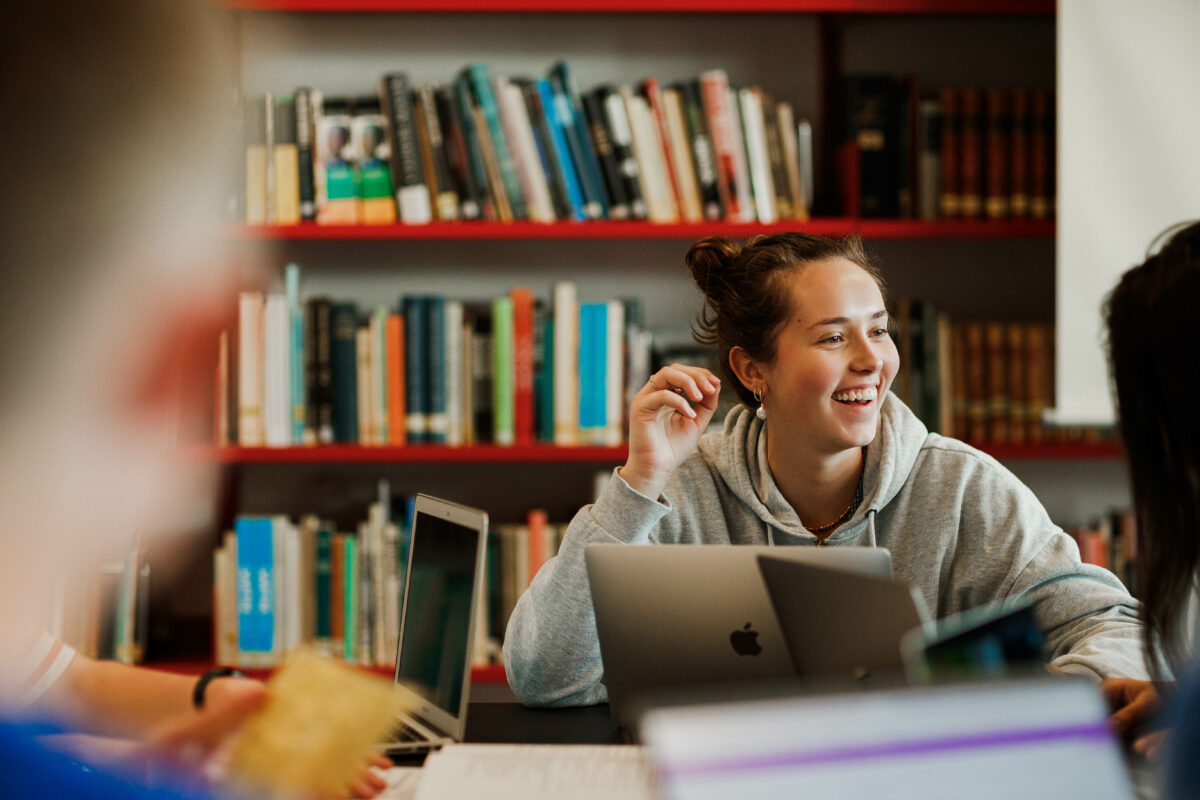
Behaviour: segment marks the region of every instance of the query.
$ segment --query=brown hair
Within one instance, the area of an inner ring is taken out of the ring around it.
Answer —
[[[843,258],[859,266],[875,280],[886,300],[885,284],[881,274],[866,252],[861,238],[855,235],[835,238],[799,233],[784,233],[752,238],[744,246],[726,237],[707,237],[692,245],[685,258],[694,282],[704,295],[704,304],[693,326],[693,336],[698,343],[717,346],[721,369],[731,381],[743,403],[751,405],[754,393],[741,383],[729,365],[729,353],[734,346],[741,346],[756,362],[769,363],[774,360],[777,335],[790,313],[784,278],[797,269],[825,259]]]

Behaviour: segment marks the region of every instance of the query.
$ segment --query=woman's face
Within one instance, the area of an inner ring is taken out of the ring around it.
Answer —
[[[791,312],[778,335],[774,363],[760,367],[766,382],[765,405],[769,421],[817,452],[836,452],[869,444],[876,435],[880,406],[898,368],[899,354],[887,331],[888,321],[881,291],[868,272],[847,259],[835,258],[816,262],[795,271],[787,281]]]

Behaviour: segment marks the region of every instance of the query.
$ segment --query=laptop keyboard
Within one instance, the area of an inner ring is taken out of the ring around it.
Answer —
[[[428,737],[418,730],[400,719],[393,729],[390,737],[392,742],[415,742],[428,741]]]

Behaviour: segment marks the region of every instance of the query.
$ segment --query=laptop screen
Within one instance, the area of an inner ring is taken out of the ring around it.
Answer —
[[[396,680],[454,717],[459,714],[464,682],[464,668],[471,643],[470,619],[480,532],[472,528],[418,511],[414,515],[410,545],[408,581],[405,591],[406,603],[400,641],[400,651],[396,669]]]
[[[1130,800],[1131,786],[1098,689],[1087,682],[1066,678],[810,696],[652,711],[644,719],[640,733],[650,749],[667,799],[692,800],[738,796],[767,798],[836,797],[851,800],[958,798],[1086,797],[1095,800]]]

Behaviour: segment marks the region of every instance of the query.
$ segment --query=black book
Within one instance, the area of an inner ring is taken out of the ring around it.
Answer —
[[[859,212],[862,217],[898,217],[900,212],[901,168],[901,84],[896,78],[886,75],[857,75],[846,77],[846,121],[842,141],[856,145],[859,161]]]
[[[314,220],[316,216],[314,169],[314,143],[315,133],[312,89],[307,88],[299,88],[295,95],[296,123],[296,137],[299,179],[299,191],[300,215],[302,220]]]
[[[570,117],[569,121],[560,113],[567,144],[576,167],[576,172],[584,200],[585,215],[589,218],[602,218],[607,215],[608,201],[587,122],[582,112],[567,62],[559,60],[552,68],[549,74],[549,80],[556,96],[556,102],[563,104]]]
[[[331,302],[327,297],[310,298],[305,305],[305,336],[304,341],[306,412],[305,441],[328,445],[334,441],[333,414],[333,386],[331,352]]]
[[[489,179],[473,111],[472,94],[465,75],[460,75],[455,79],[453,90],[455,104],[458,111],[458,119],[467,155],[467,161],[473,181],[479,187],[482,217],[489,220],[498,218],[498,208]]]
[[[632,134],[624,101],[614,86],[603,85],[594,89],[593,93],[604,112],[614,153],[618,163],[622,187],[630,205],[630,216],[635,219],[647,219],[648,209],[642,193],[639,179],[640,168],[632,148]]]
[[[331,305],[330,320],[330,356],[332,391],[332,423],[334,440],[343,443],[358,443],[357,362],[357,341],[358,315],[356,306],[351,303],[339,303]]]
[[[442,86],[435,90],[434,97],[438,120],[441,128],[449,177],[459,197],[461,218],[468,220],[479,219],[482,213],[483,198],[482,189],[475,180],[459,107],[454,88],[450,86]]]
[[[470,305],[465,308],[465,317],[473,322],[472,346],[471,350],[472,408],[469,412],[473,414],[476,442],[490,442],[493,438],[492,359],[492,329],[491,308],[485,305]]]
[[[600,171],[607,193],[609,218],[619,220],[629,218],[631,211],[629,201],[620,172],[620,163],[614,150],[602,101],[593,92],[582,96],[583,111],[588,123]]]
[[[512,83],[520,89],[530,121],[535,143],[547,182],[554,214],[557,219],[572,219],[573,211],[569,202],[565,176],[556,156],[551,139],[550,122],[543,104],[541,95],[534,81],[526,78],[515,78]]]
[[[455,182],[451,177],[442,128],[439,118],[435,97],[436,86],[430,84],[425,84],[415,89],[415,99],[421,108],[433,171],[433,181],[437,188],[437,215],[439,219],[457,219],[460,203]]]
[[[432,209],[423,169],[413,114],[410,84],[406,73],[390,73],[382,77],[380,94],[383,112],[388,125],[391,154],[391,171],[393,177],[397,212],[402,222],[423,223],[432,220]]]
[[[682,96],[694,162],[701,195],[704,217],[709,220],[723,220],[724,212],[720,197],[715,156],[703,107],[699,79],[694,79],[676,85]]]

